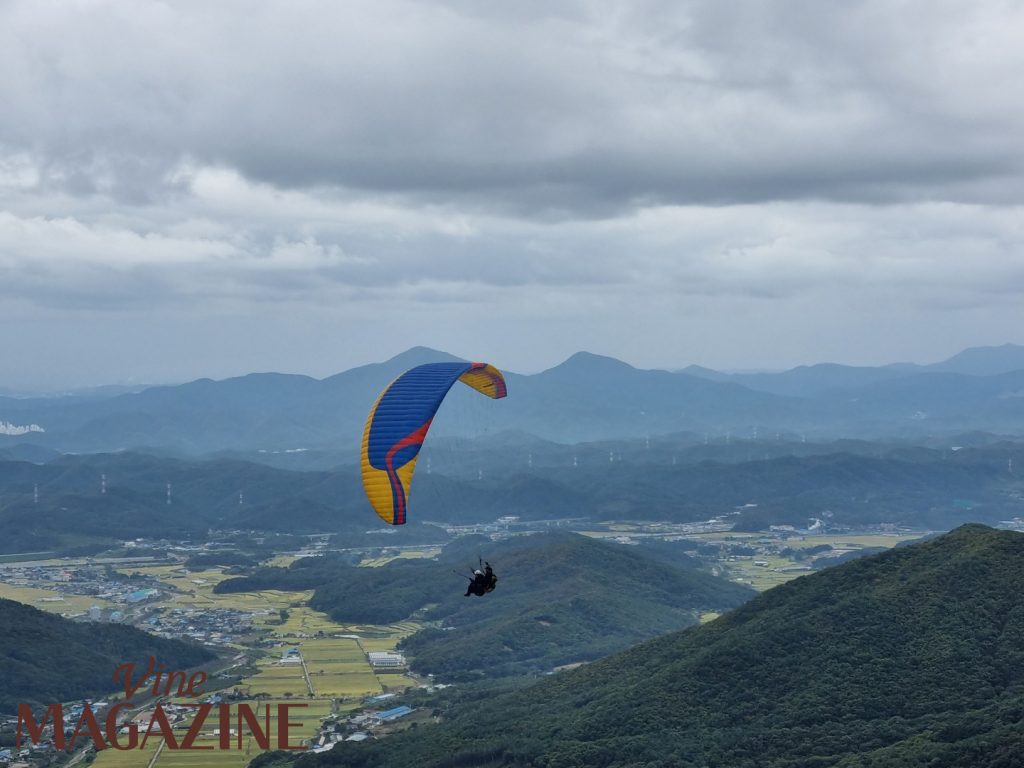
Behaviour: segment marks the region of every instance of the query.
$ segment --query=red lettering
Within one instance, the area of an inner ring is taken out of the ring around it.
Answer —
[[[172,695],[183,696],[186,683],[186,677],[184,672],[170,672],[167,673],[165,690],[167,695],[171,696]],[[176,695],[172,690],[172,689],[177,679],[177,690]]]
[[[89,704],[86,704],[78,721],[69,743],[70,748],[74,748],[75,744],[81,733],[83,724],[84,724],[97,752],[107,747],[102,731],[93,713]],[[58,728],[55,724],[55,733]]]
[[[131,676],[134,671],[135,665],[131,662],[120,665],[115,669],[113,678],[115,683],[119,683],[122,675],[124,679],[123,684],[126,696],[126,699],[130,699],[134,694],[153,673],[156,663],[155,657],[149,656],[148,661],[147,672],[136,683],[132,683]]]
[[[44,729],[48,720],[52,718],[54,734],[54,745],[59,750],[64,750],[63,713],[61,704],[50,705],[47,709],[41,724],[37,724],[35,720],[29,705],[23,703],[18,705],[18,718],[16,740],[16,748],[20,750],[22,742],[22,723],[27,727],[31,743],[36,744],[42,739]]]
[[[163,674],[163,665],[161,662],[159,666],[160,667],[155,676],[152,688],[152,695],[157,698],[160,694],[159,686]],[[151,657],[151,663],[154,659]],[[150,666],[152,669],[152,664]]]
[[[127,746],[122,746],[119,741],[118,736],[118,717],[122,708],[129,706],[128,702],[122,702],[111,708],[107,715],[105,723],[108,744],[116,750],[130,750],[136,748],[138,744],[138,727],[133,723],[129,723],[127,727],[129,739]]]
[[[307,707],[307,704],[278,704],[277,718],[278,726],[278,743],[277,748],[280,750],[302,750],[307,748],[306,746],[298,745],[293,746],[289,744],[288,732],[291,727],[298,727],[302,725],[301,721],[299,722],[290,722],[288,719],[288,710],[293,707]]]
[[[265,704],[265,729],[261,729],[256,716],[248,704],[239,704],[237,712],[238,748],[242,750],[243,726],[243,719],[248,726],[260,749],[269,750],[271,729],[270,722],[270,706]]]
[[[135,672],[135,663],[128,662],[117,667],[114,671],[113,679],[116,684],[122,685],[127,700],[131,697],[152,677],[152,694],[155,698],[161,695],[197,697],[203,694],[201,686],[209,679],[206,671],[200,671],[187,678],[184,671],[165,671],[163,663],[158,663],[154,656],[147,659],[147,669],[138,680],[133,680],[132,676]]]
[[[206,671],[200,671],[190,676],[186,690],[185,695],[191,697],[199,697],[203,692],[201,688],[198,690],[194,687],[197,683],[201,686],[208,680]]]
[[[144,750],[149,737],[153,731],[154,724],[159,725],[160,733],[164,739],[166,748],[171,749],[178,749],[178,744],[172,732],[171,726],[161,705],[157,704],[145,734],[140,748]]]
[[[219,704],[220,737],[219,742],[220,749],[225,750],[230,749],[231,715],[229,704]]]
[[[213,750],[213,745],[203,746],[193,746],[195,739],[201,734],[201,728],[213,705],[208,703],[200,704],[188,704],[187,706],[197,707],[198,711],[180,747],[183,750]]]

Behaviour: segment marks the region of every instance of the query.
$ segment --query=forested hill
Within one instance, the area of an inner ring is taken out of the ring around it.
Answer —
[[[508,446],[486,449],[487,442],[469,443],[435,458],[433,473],[417,472],[411,492],[416,515],[400,534],[405,543],[440,543],[450,538],[438,526],[421,526],[423,520],[462,523],[490,522],[503,515],[519,515],[524,521],[587,517],[596,520],[660,520],[688,523],[730,514],[738,530],[762,530],[773,524],[804,525],[829,510],[831,524],[855,527],[891,523],[921,529],[946,530],[968,520],[992,523],[1019,515],[1019,472],[1024,463],[1024,443],[999,442],[954,450],[850,443],[815,446],[766,442],[764,457],[750,460],[752,446],[696,446],[688,453],[681,442],[654,439],[633,444],[536,447],[536,454]],[[134,537],[205,540],[211,530],[256,530],[293,534],[333,532],[336,547],[378,546],[379,521],[367,502],[355,465],[332,471],[290,471],[237,460],[192,461],[127,452],[92,456],[64,456],[42,464],[0,460],[0,552],[72,551],[90,544],[99,549]],[[167,484],[173,487],[173,505],[167,505]],[[797,450],[818,452],[789,455]]]
[[[752,590],[701,571],[683,554],[672,564],[648,555],[637,548],[604,543],[575,534],[562,532],[516,538],[500,543],[467,539],[450,544],[436,562],[399,560],[378,568],[359,568],[321,558],[300,560],[287,569],[264,569],[247,578],[223,581],[215,591],[317,588],[310,605],[340,620],[380,624],[398,621],[423,608],[422,618],[443,622],[447,630],[426,630],[409,639],[406,645],[416,671],[458,681],[548,671],[558,665],[596,659],[662,633],[695,624],[702,610],[728,610],[753,596]],[[498,590],[482,598],[463,596],[466,583],[453,569],[463,572],[476,565],[478,551],[493,563],[499,578]]]
[[[216,656],[205,648],[175,640],[162,639],[128,626],[74,622],[10,600],[0,598],[0,712],[9,713],[16,711],[19,703],[45,704],[106,695],[114,690],[113,672],[119,665],[132,661],[144,669],[147,658],[152,655],[169,670],[183,670],[212,660]]]
[[[89,545],[108,546],[136,537],[205,540],[211,529],[257,530],[293,534],[331,531],[337,534],[337,546],[372,546],[375,540],[363,536],[378,520],[367,503],[355,467],[337,472],[295,472],[234,460],[187,461],[161,456],[125,452],[90,456],[63,456],[40,466],[24,461],[0,462],[0,523],[5,535],[0,541],[0,552],[64,551]],[[426,529],[414,522],[404,536],[407,543],[446,541],[449,537],[436,527]],[[168,483],[173,487],[173,504],[168,504]]]
[[[421,766],[631,766],[728,766],[732,768],[889,767],[916,765],[973,768],[1020,765],[1024,709],[1024,535],[970,525],[923,544],[897,549],[789,582],[758,597],[708,625],[665,636],[517,692],[455,704],[441,725],[416,730],[364,747],[340,746],[325,755],[301,757],[298,765]]]
[[[674,563],[666,563],[637,548],[603,543],[576,534],[546,535],[531,547],[528,540],[512,543],[508,556],[494,561],[501,577],[499,591],[479,601],[462,598],[460,590],[432,610],[454,631],[424,630],[405,640],[404,649],[412,656],[414,669],[449,681],[547,671],[558,665],[597,659],[659,634],[698,623],[700,611],[731,609],[754,595],[750,589],[700,571],[682,554]],[[324,597],[340,607],[343,593],[324,590]]]

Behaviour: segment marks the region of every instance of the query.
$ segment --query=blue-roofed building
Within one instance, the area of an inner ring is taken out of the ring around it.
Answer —
[[[411,707],[403,705],[377,714],[372,717],[378,724],[387,722],[391,722],[407,715],[414,711]]]

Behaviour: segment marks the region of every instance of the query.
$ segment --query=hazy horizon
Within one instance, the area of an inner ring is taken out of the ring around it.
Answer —
[[[459,354],[453,351],[424,345],[417,345],[386,356],[357,363],[318,375],[305,371],[266,369],[243,371],[222,376],[201,374],[193,377],[162,381],[104,381],[50,388],[17,387],[0,382],[0,396],[10,393],[20,396],[47,396],[100,389],[107,387],[137,389],[155,386],[175,386],[201,379],[222,380],[256,374],[278,374],[308,376],[317,379],[323,379],[361,366],[386,362],[411,350],[425,347],[440,353],[449,354],[466,359],[484,359],[479,356]],[[617,359],[638,369],[674,371],[681,372],[692,364],[726,374],[780,373],[800,367],[826,364],[855,365],[834,360],[823,360],[776,368],[713,368],[694,363],[645,366],[633,364],[630,360],[589,350],[578,350],[550,364],[530,369],[518,369],[502,365],[500,361],[487,359],[504,371],[524,375],[534,375],[559,365],[580,352]],[[957,350],[952,354],[939,359],[925,360],[893,360],[877,363],[877,367],[897,364],[928,365],[942,362],[965,350]],[[972,348],[992,349],[1007,346],[1019,346],[1009,342]],[[870,364],[863,367],[876,367]]]

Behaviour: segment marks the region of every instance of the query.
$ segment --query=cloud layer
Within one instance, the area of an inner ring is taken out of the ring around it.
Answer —
[[[10,331],[0,345],[0,385],[63,385],[135,378],[182,378],[276,368],[323,374],[422,342],[470,355],[489,348],[512,367],[537,368],[583,346],[648,365],[783,365],[829,358],[861,362],[946,355],[962,344],[1024,340],[1012,328],[1024,265],[1024,107],[1014,88],[1024,66],[1024,7],[1015,2],[777,2],[520,3],[504,8],[469,2],[424,3],[49,2],[23,1],[0,6],[0,320]],[[100,353],[112,343],[123,351],[115,360]]]

